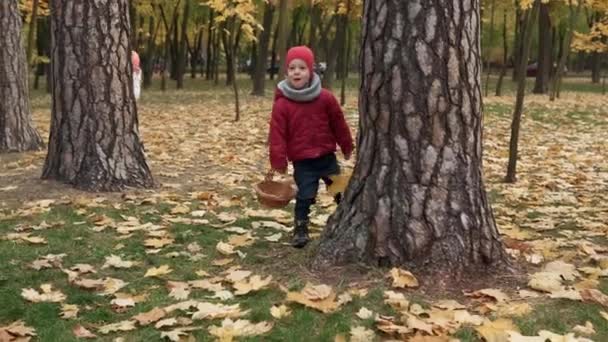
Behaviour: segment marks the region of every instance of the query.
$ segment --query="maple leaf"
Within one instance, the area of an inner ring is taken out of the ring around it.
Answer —
[[[168,274],[172,272],[172,269],[167,265],[163,265],[158,267],[153,267],[147,270],[147,271],[144,276],[145,277],[157,277]]]
[[[264,237],[265,240],[272,242],[278,242],[282,237],[282,233],[278,233],[268,236]]]
[[[586,335],[588,336],[596,334],[596,332],[593,325],[590,321],[586,321],[584,326],[582,325],[576,325],[572,330],[582,335]]]
[[[173,298],[178,300],[182,300],[187,299],[190,294],[190,290],[189,289],[190,285],[186,282],[182,282],[168,281],[167,286],[170,291],[169,296]]]
[[[495,289],[481,289],[483,290],[478,290],[471,293],[466,293],[467,296],[475,298],[489,298],[497,302],[505,302],[509,301],[509,297],[503,292],[501,290]]]
[[[352,175],[352,172],[345,172],[347,173],[342,173],[338,175],[331,175],[329,176],[332,181],[331,185],[327,186],[327,190],[330,194],[335,195],[339,193],[343,193],[346,189]]]
[[[190,213],[190,208],[184,205],[178,205],[172,209],[170,213],[174,215],[182,214],[186,214]]]
[[[141,313],[132,317],[133,320],[137,321],[140,326],[145,326],[158,321],[164,317],[165,317],[167,313],[164,309],[155,307],[157,308],[155,308],[149,311]]]
[[[198,311],[194,312],[192,316],[193,320],[209,319],[224,318],[237,318],[247,314],[249,311],[240,311],[240,304],[229,305],[209,303],[207,302],[197,303],[196,307]]]
[[[29,336],[31,337],[36,336],[35,329],[30,327],[26,326],[24,322],[19,320],[7,325],[9,326],[0,327],[0,341],[12,341],[16,336],[18,341],[21,336],[26,341],[30,339],[25,337]]]
[[[222,254],[227,255],[237,254],[236,253],[235,249],[234,251],[234,246],[220,241],[216,246],[216,250]]]
[[[375,337],[375,333],[373,331],[361,326],[357,326],[350,329],[351,342],[364,342],[373,341]]]
[[[326,285],[321,285],[313,286],[309,282],[301,292],[288,292],[287,295],[286,300],[290,302],[295,302],[325,313],[334,312],[339,306],[338,302],[335,301],[337,295],[333,292],[332,288]]]
[[[236,295],[244,295],[249,293],[253,291],[258,291],[268,286],[271,282],[273,276],[269,276],[263,280],[260,275],[254,275],[247,281],[242,281],[234,283],[233,286],[236,291],[235,292]]]
[[[374,317],[374,312],[364,307],[363,307],[356,313],[357,317],[358,317],[362,319],[369,319]]]
[[[135,325],[135,321],[129,320],[125,320],[116,323],[105,325],[103,326],[98,328],[99,333],[104,334],[108,334],[112,332],[123,331],[129,331],[134,330],[136,329]]]
[[[403,309],[407,309],[410,305],[409,301],[405,298],[404,294],[395,292],[393,291],[385,291],[384,293],[385,303],[398,310]]]
[[[139,264],[138,262],[128,261],[126,261],[122,260],[120,256],[112,255],[105,257],[106,261],[102,267],[102,269],[105,269],[111,267],[122,269],[127,269]]]
[[[278,306],[275,305],[271,307],[270,312],[272,316],[278,319],[289,316],[291,313],[287,306],[284,305]]]
[[[202,329],[202,327],[183,327],[171,331],[165,332],[161,332],[161,338],[167,338],[171,341],[178,342],[182,342],[183,340],[182,338],[189,335],[189,332]]]
[[[173,317],[171,318],[164,319],[157,322],[156,321],[155,327],[156,329],[160,329],[164,327],[166,327],[175,326],[178,322],[176,318]]]
[[[144,246],[152,248],[161,248],[168,245],[172,244],[175,240],[171,238],[160,238],[158,239],[154,238],[150,238],[152,239],[148,239],[144,240]]]
[[[243,280],[250,276],[253,273],[250,271],[235,269],[230,269],[226,277],[226,280],[230,282],[235,283]]]
[[[475,329],[485,340],[489,342],[508,341],[509,332],[517,332],[520,330],[513,323],[512,321],[507,319],[502,318],[494,321],[486,320],[484,324],[475,328]]]
[[[41,288],[41,292],[31,288],[23,289],[21,294],[23,298],[31,302],[61,302],[66,299],[65,295],[58,291],[52,291],[52,285],[48,284],[43,284],[39,287]]]
[[[585,289],[580,291],[580,295],[584,301],[588,301],[597,303],[605,307],[608,307],[608,296],[604,294],[600,291],[595,289]]]
[[[78,314],[79,310],[78,306],[77,305],[67,304],[63,304],[61,309],[62,309],[61,315],[60,315],[63,319],[67,319],[76,318]]]
[[[75,337],[80,338],[97,338],[97,336],[90,331],[86,329],[86,328],[79,324],[78,324],[73,327],[72,331]]]
[[[419,282],[411,272],[397,268],[393,268],[390,272],[393,279],[393,283],[392,286],[398,288],[406,288],[417,287],[419,286]]]
[[[231,341],[233,337],[242,336],[255,336],[264,334],[268,332],[272,329],[273,325],[267,322],[261,322],[254,324],[247,320],[241,320],[233,321],[229,318],[225,318],[222,322],[221,326],[209,326],[209,333],[217,337],[222,341]]]

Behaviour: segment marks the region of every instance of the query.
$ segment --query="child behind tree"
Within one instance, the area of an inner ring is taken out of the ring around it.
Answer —
[[[288,160],[292,162],[294,167],[294,178],[298,189],[295,208],[295,227],[292,245],[297,248],[303,248],[309,241],[308,229],[310,208],[315,201],[321,178],[327,185],[331,184],[330,175],[335,175],[340,173],[335,153],[338,144],[346,160],[350,159],[353,148],[352,136],[339,104],[331,92],[322,88],[319,76],[313,72],[314,54],[310,49],[304,46],[292,47],[287,53],[286,62],[286,79],[278,84],[273,105],[269,135],[271,168],[275,171],[283,174],[287,172]]]

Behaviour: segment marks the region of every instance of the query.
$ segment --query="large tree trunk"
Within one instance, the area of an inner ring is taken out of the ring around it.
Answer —
[[[457,273],[474,277],[477,273],[460,273],[465,270],[481,271],[474,266],[507,265],[508,260],[493,217],[482,179],[482,129],[481,68],[479,38],[479,1],[461,1],[425,2],[424,8],[418,1],[396,1],[379,0],[365,2],[362,30],[363,34],[361,66],[362,83],[359,103],[360,121],[359,149],[356,166],[343,200],[329,221],[314,262],[314,266],[360,262],[402,265],[419,272]],[[498,269],[491,266],[482,272]]]
[[[52,113],[49,146],[42,177],[66,182],[83,189],[94,191],[115,191],[130,187],[153,187],[153,179],[145,159],[143,146],[139,138],[137,112],[133,91],[130,41],[129,36],[129,11],[128,0],[100,0],[93,2],[85,2],[66,0],[55,0],[51,2],[52,20],[52,60],[53,80]]]
[[[252,94],[258,96],[264,96],[265,90],[265,77],[266,73],[270,39],[272,28],[272,24],[275,7],[270,3],[265,3],[264,7],[263,28],[260,34],[258,49],[258,55],[256,59],[253,81],[253,89]]]
[[[552,60],[552,39],[551,20],[549,10],[549,4],[545,4],[541,4],[539,9],[538,30],[539,47],[538,48],[538,58],[537,71],[533,93],[538,94],[543,94],[548,92],[550,78],[553,61]]]
[[[0,46],[0,92],[0,152],[15,152],[41,149],[43,142],[32,123],[29,99],[29,92],[27,82],[27,65],[25,52],[22,45],[21,30],[21,19],[18,9],[17,0],[1,0],[0,5]]]

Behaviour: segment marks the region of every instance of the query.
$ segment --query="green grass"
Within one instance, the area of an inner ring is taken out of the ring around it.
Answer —
[[[162,216],[170,212],[172,204],[162,203],[140,206],[122,202],[120,207],[87,208],[85,214],[80,214],[70,205],[55,206],[47,213],[19,219],[0,220],[0,237],[18,225],[34,225],[44,221],[48,223],[65,222],[62,226],[33,233],[48,239],[47,245],[33,245],[12,241],[0,241],[0,327],[20,318],[37,329],[40,341],[76,341],[70,330],[77,323],[92,327],[127,319],[138,313],[177,302],[168,297],[165,280],[185,281],[199,278],[194,273],[202,269],[216,276],[231,265],[218,267],[210,265],[214,259],[222,257],[215,249],[216,244],[228,237],[227,233],[210,225],[166,224],[176,243],[166,247],[158,254],[147,254],[143,244],[145,233],[135,232],[130,238],[122,239],[111,227],[102,232],[93,232],[89,214],[103,214],[120,222],[122,216],[135,216],[142,222],[164,223]],[[245,318],[253,321],[270,320],[276,325],[268,335],[242,340],[251,341],[332,341],[337,334],[348,334],[351,327],[359,325],[371,328],[375,325],[371,320],[362,320],[354,315],[363,306],[375,312],[389,316],[399,314],[383,303],[383,270],[369,276],[380,279],[365,298],[356,298],[337,312],[330,314],[323,314],[302,306],[290,304],[292,315],[278,321],[270,316],[269,308],[284,301],[285,294],[275,287],[231,300],[226,303],[240,303],[243,308],[251,311]],[[121,292],[136,294],[148,293],[148,299],[123,313],[117,313],[111,307],[109,298],[68,284],[67,276],[57,269],[32,270],[25,266],[32,261],[49,253],[67,253],[63,265],[68,268],[77,263],[89,263],[99,271],[90,278],[112,277],[121,279],[130,283]],[[236,257],[236,264],[260,274],[272,274],[274,278],[291,291],[301,290],[309,279],[300,270],[309,262],[316,243],[303,250],[295,250],[259,239],[252,246],[242,249],[248,256],[242,260]],[[559,300],[538,305],[532,313],[516,321],[522,333],[534,335],[543,328],[558,333],[570,332],[573,326],[590,320],[598,333],[591,337],[597,341],[608,341],[608,326],[598,313],[601,308],[595,305]],[[176,91],[172,82],[168,84],[168,92],[160,92],[158,79],[154,80],[153,88],[144,91],[142,99],[150,109],[204,104],[211,100],[232,104],[232,91],[221,83],[217,86],[204,80],[186,78],[185,91]],[[37,288],[43,283],[51,283],[68,297],[67,303],[80,305],[81,312],[76,320],[63,320],[59,317],[60,305],[53,303],[29,303],[21,297],[21,289],[29,287]],[[545,109],[531,106],[528,112],[532,120],[556,125],[575,122],[597,123],[597,113],[573,110],[557,117]],[[128,333],[112,334],[100,339],[108,342],[118,336],[125,336],[127,341],[159,340],[160,333],[152,327],[144,327]],[[121,255],[124,260],[138,260],[142,264],[128,270],[100,269],[109,254]],[[488,102],[485,106],[486,117],[508,119],[512,113],[513,105]],[[206,256],[196,262],[182,256],[168,258],[167,253],[185,251],[187,245],[196,242]],[[563,91],[601,92],[601,86],[566,79]],[[146,269],[168,264],[174,271],[162,279],[143,277]],[[49,110],[50,96],[42,91],[34,91],[32,103],[36,110]],[[238,82],[244,104],[257,100],[248,94],[252,82],[245,77],[239,77]],[[209,325],[220,325],[220,320],[195,322],[205,328],[192,334],[200,341],[213,340],[206,329]],[[454,335],[464,341],[479,341],[476,332],[471,327],[464,327]],[[506,203],[513,208],[525,211],[528,219],[542,218],[542,213],[532,210],[522,203]],[[193,289],[190,298],[210,302],[210,292]],[[502,203],[506,198],[497,190],[489,190],[489,199],[495,203]],[[347,83],[349,92],[357,93],[359,80],[352,74]],[[234,225],[249,229],[253,220],[241,217]],[[574,221],[560,222],[558,229],[579,229]],[[410,302],[426,305],[428,298],[411,295]],[[505,94],[513,95],[514,85],[508,78],[505,82]],[[268,81],[266,98],[271,98],[275,81]],[[608,294],[608,281],[602,280],[599,288]],[[607,238],[595,237],[595,242],[606,246]],[[195,209],[200,204],[193,200],[189,205]],[[288,241],[288,233],[283,232],[283,242]],[[338,284],[338,290],[344,289],[347,284]],[[257,236],[270,235],[269,231]],[[120,243],[125,247],[115,249]],[[211,224],[218,223],[211,217]]]
[[[566,334],[570,332],[575,325],[585,325],[585,321],[590,321],[595,328],[596,334],[589,337],[595,341],[608,341],[608,321],[601,317],[598,312],[606,310],[598,305],[565,300],[560,300],[536,306],[532,313],[516,320],[516,322],[523,335],[535,335],[541,330],[548,330],[560,334]]]

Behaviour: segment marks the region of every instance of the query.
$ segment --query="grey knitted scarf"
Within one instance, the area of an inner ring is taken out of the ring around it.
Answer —
[[[309,102],[317,98],[320,94],[322,89],[321,84],[320,77],[315,73],[313,73],[313,78],[311,84],[307,87],[300,89],[296,89],[292,88],[286,80],[280,82],[277,87],[280,89],[284,96],[291,100],[298,102]]]

